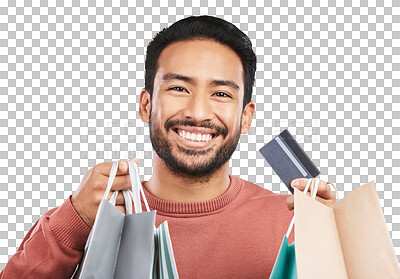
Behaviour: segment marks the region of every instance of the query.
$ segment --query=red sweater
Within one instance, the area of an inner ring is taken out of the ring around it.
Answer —
[[[289,225],[293,212],[288,212],[286,204],[286,196],[275,194],[252,183],[230,175],[231,183],[227,191],[215,199],[203,202],[194,202],[180,203],[161,200],[144,190],[151,209],[157,210],[156,226],[167,219],[177,266],[180,278],[268,278],[272,268],[283,237]],[[80,262],[90,229],[82,220],[73,207],[69,197],[60,207],[52,209],[43,215],[28,232],[15,255],[10,259],[5,268],[0,274],[0,278],[41,278],[70,278],[76,265]]]

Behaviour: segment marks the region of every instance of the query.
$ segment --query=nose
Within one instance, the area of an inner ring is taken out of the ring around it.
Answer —
[[[192,95],[188,101],[187,105],[184,110],[184,115],[185,117],[194,119],[196,122],[209,121],[213,118],[214,113],[213,115],[212,103],[209,97],[207,92],[202,92],[198,91]]]

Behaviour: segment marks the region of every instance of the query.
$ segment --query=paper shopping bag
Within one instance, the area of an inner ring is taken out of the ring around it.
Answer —
[[[296,189],[295,194],[295,212],[296,216],[295,231],[296,244],[295,249],[297,270],[299,279],[319,278],[336,279],[346,278],[353,279],[361,278],[365,279],[380,278],[400,278],[400,270],[375,188],[374,182],[370,182],[358,188],[337,203],[333,209],[311,199]]]
[[[295,215],[294,215],[288,228],[287,232],[284,236],[274,265],[273,269],[269,278],[272,279],[297,279],[296,257],[295,254],[295,245],[294,241],[290,246],[288,243],[288,239],[292,230],[294,223],[295,219]],[[313,185],[319,185],[319,176],[315,180],[311,178],[309,179],[303,193],[307,193],[309,188]],[[312,196],[314,200],[316,195],[317,187],[313,187],[314,191],[312,191]]]

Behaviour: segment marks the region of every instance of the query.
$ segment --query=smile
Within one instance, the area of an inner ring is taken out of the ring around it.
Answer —
[[[181,137],[188,140],[198,142],[207,142],[211,140],[212,140],[215,135],[211,133],[206,134],[198,133],[191,133],[182,129],[175,129],[175,132]]]

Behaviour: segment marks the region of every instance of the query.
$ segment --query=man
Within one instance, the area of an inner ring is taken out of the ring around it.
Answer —
[[[229,175],[229,159],[236,147],[241,134],[246,134],[250,128],[256,105],[251,100],[256,64],[256,59],[249,38],[233,25],[221,19],[207,16],[184,18],[158,34],[147,47],[145,87],[141,92],[139,114],[142,120],[149,123],[151,140],[154,150],[153,174],[150,180],[143,184],[150,207],[157,210],[157,225],[168,219],[177,268],[181,278],[266,278],[271,272],[279,246],[293,214],[287,209],[293,209],[293,196],[278,195],[237,177]],[[85,174],[77,191],[60,206],[46,213],[27,234],[19,249],[2,272],[3,278],[69,278],[82,257],[83,249],[107,183],[112,162],[97,164]],[[112,191],[131,188],[127,162],[121,160]],[[335,202],[335,196],[329,191],[325,182],[320,182],[318,191],[319,201],[332,206]],[[123,196],[119,193],[116,204],[121,211],[125,213]],[[298,180],[297,188],[304,189],[306,180]]]

